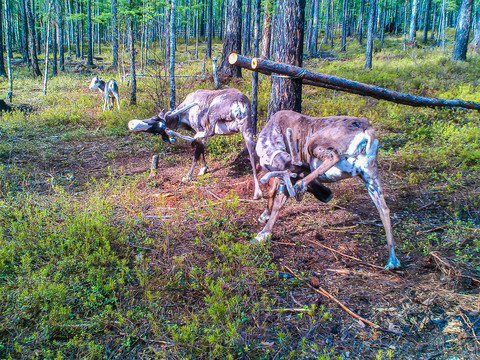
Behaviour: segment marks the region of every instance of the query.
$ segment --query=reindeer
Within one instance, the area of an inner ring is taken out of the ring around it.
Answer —
[[[251,106],[248,98],[237,89],[230,88],[219,90],[198,90],[189,94],[181,104],[175,109],[166,113],[162,110],[158,115],[146,120],[131,120],[128,124],[130,131],[156,133],[162,135],[163,140],[170,142],[177,136],[191,142],[195,149],[192,164],[187,174],[182,181],[186,182],[191,180],[194,169],[198,160],[201,159],[202,165],[198,175],[204,175],[208,170],[204,154],[205,142],[208,137],[215,135],[228,135],[241,132],[246,143],[253,172],[255,189],[254,196],[255,200],[261,198],[262,194],[257,177],[254,154],[255,143],[253,136],[253,127],[251,113]],[[182,128],[195,132],[194,137],[183,136],[175,131]]]
[[[256,147],[257,154],[260,158],[260,166],[269,172],[260,180],[264,183],[269,182],[271,186],[268,192],[267,208],[258,220],[266,224],[261,232],[257,234],[255,240],[262,243],[272,237],[272,229],[282,207],[288,197],[295,197],[299,202],[306,191],[311,192],[319,200],[327,202],[332,198],[332,191],[321,184],[334,182],[347,178],[358,176],[363,180],[370,196],[377,208],[385,230],[389,253],[389,261],[385,267],[389,269],[400,268],[400,263],[395,255],[393,238],[389,212],[382,190],[377,165],[378,141],[375,137],[375,132],[366,119],[346,116],[335,116],[316,118],[286,110],[280,111],[273,115],[259,135]],[[291,178],[296,182],[292,185]]]
[[[118,110],[120,110],[119,99],[119,91],[117,82],[113,79],[111,79],[106,82],[96,75],[92,80],[89,86],[90,90],[98,89],[103,95],[103,110],[104,112],[107,106],[110,111],[110,100],[112,105],[114,105],[114,99],[116,99]]]

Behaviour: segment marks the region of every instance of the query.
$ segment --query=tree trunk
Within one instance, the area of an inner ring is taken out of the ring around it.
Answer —
[[[259,57],[259,48],[260,26],[260,12],[261,0],[254,0],[254,6],[253,13],[254,19],[253,30],[254,34],[253,49],[253,57]],[[252,97],[251,101],[252,105],[252,115],[253,129],[255,135],[257,131],[258,105],[258,73],[253,71],[252,78]]]
[[[275,61],[281,62],[300,67],[302,66],[303,54],[304,27],[305,9],[306,4],[305,0],[285,0],[277,3],[276,12],[274,47],[275,51],[274,56]],[[280,110],[288,109],[301,112],[302,88],[302,79],[289,79],[276,77],[272,77],[271,82],[271,88],[268,115],[268,118]]]
[[[45,36],[45,58],[44,79],[44,83],[43,94],[45,95],[47,94],[48,74],[48,67],[49,49],[50,27],[50,20],[51,8],[53,0],[51,0],[48,7],[47,18],[47,24]]]
[[[58,59],[57,54],[58,50],[57,35],[57,30],[55,25],[55,23],[53,27],[52,42],[53,40],[52,49],[53,60],[52,67],[52,76],[57,76],[58,72],[57,63],[58,65]]]
[[[318,38],[318,28],[319,6],[319,0],[313,0],[314,4],[314,7],[312,17],[312,24],[311,35],[309,43],[309,52],[311,56],[315,56],[317,52]]]
[[[271,28],[272,16],[270,6],[271,8],[272,0],[267,0],[265,1],[264,10],[263,32],[262,37],[262,48],[261,55],[263,58],[267,58],[269,53],[270,47],[270,40]]]
[[[463,0],[459,11],[455,37],[455,42],[452,56],[452,60],[466,61],[467,48],[470,29],[471,28],[472,16],[473,0]]]
[[[77,19],[75,22],[75,35],[76,55],[76,59],[80,59],[83,55],[81,54],[80,41],[80,20]],[[76,15],[79,15],[80,9],[79,4],[79,0],[75,0],[75,11]]]
[[[348,0],[343,0],[343,6],[342,23],[341,42],[341,51],[346,51],[346,46],[347,26],[348,6]]]
[[[169,106],[172,111],[176,106],[176,95],[175,74],[175,51],[176,47],[175,40],[176,42],[175,35],[175,28],[176,6],[176,0],[171,0],[170,17],[170,52],[169,67],[170,89],[170,99]]]
[[[472,45],[473,46],[478,49],[480,46],[480,5],[477,9],[476,14],[476,22],[473,39],[471,43]]]
[[[211,59],[212,55],[212,40],[213,20],[213,0],[208,0],[207,17],[207,27],[206,32],[207,30],[207,38],[206,57],[207,59]]]
[[[115,69],[119,68],[118,67],[118,37],[117,16],[117,0],[112,0],[111,3],[112,25],[112,31],[111,35],[112,39],[112,57],[113,55],[112,66]]]
[[[4,0],[0,0],[0,76],[6,76],[7,74],[5,69],[4,58],[3,43],[4,45],[3,36],[4,31],[3,29],[4,25],[3,18],[3,9],[4,11],[3,2]],[[8,35],[8,27],[5,32],[5,37],[9,36]],[[6,12],[5,13],[5,17],[7,17]],[[7,2],[10,0],[6,0]],[[8,22],[8,17],[7,20]]]
[[[7,59],[8,81],[8,88],[6,96],[6,102],[12,102],[13,96],[13,82],[11,62],[12,54],[11,43],[12,43],[8,30],[5,34],[6,53]],[[5,6],[6,28],[8,29],[12,27],[10,18],[11,12],[11,7],[10,0],[5,0]],[[0,1],[0,7],[2,5]]]
[[[424,26],[424,30],[423,34],[422,43],[426,44],[427,43],[429,27],[430,27],[430,12],[431,4],[432,0],[427,0],[425,10]]]
[[[418,14],[418,8],[419,0],[411,0],[413,1],[412,5],[412,9],[409,34],[408,41],[408,42],[414,44],[416,39],[417,20]]]
[[[376,18],[376,6],[377,8],[376,0],[371,0],[369,15],[368,27],[367,34],[367,44],[366,48],[365,69],[372,69],[373,46],[373,42],[375,34],[374,33],[374,29]],[[416,1],[418,0],[413,0]]]
[[[131,86],[130,101],[130,105],[136,105],[136,80],[135,57],[135,44],[134,21],[134,16],[130,13],[129,20],[129,41],[130,63],[130,78]],[[132,0],[129,0],[129,10],[133,12],[133,7]]]
[[[92,24],[91,5],[91,1],[93,0],[87,0],[87,37],[88,49],[87,62],[87,66],[93,66],[93,39]]]
[[[438,33],[438,31],[435,26],[436,25],[437,15],[437,5],[436,3],[434,4],[433,13],[432,26],[430,40],[434,40],[435,37],[434,36],[436,29]]]
[[[379,33],[380,41],[380,48],[383,48],[384,46],[384,40],[386,20],[386,14],[387,10],[386,8],[387,4],[387,0],[383,0],[383,4],[380,17],[380,30],[379,28],[380,35]]]
[[[251,9],[252,0],[245,0],[245,11],[243,31],[243,53],[246,54],[250,54],[251,50],[251,29],[250,25],[251,21],[251,17],[252,7]]]
[[[22,47],[23,51],[22,55],[24,63],[28,64],[29,62],[28,45],[29,47],[28,40],[28,20],[26,12],[26,5],[25,0],[20,0],[19,4],[20,8],[21,18],[22,16],[22,28],[21,37],[23,45]]]
[[[30,0],[26,0],[26,8],[27,16],[29,24],[29,45],[30,57],[33,75],[34,77],[41,76],[42,74],[39,68],[37,54],[36,43],[35,24],[32,12]]]
[[[235,66],[230,65],[228,61],[228,57],[232,52],[241,53],[241,20],[242,16],[241,12],[242,6],[242,0],[228,0],[227,14],[226,35],[223,46],[221,63],[218,71],[229,77],[241,77],[241,69]]]
[[[58,46],[59,52],[59,68],[61,72],[65,72],[64,61],[64,14],[65,14],[63,6],[60,0],[57,0],[57,14],[58,12],[57,21]]]

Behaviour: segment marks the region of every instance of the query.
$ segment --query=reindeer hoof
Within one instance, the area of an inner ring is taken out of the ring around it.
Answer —
[[[272,236],[272,233],[261,231],[263,232],[258,233],[254,239],[253,238],[252,243],[262,243],[266,242],[270,240]]]
[[[199,172],[198,174],[199,176],[204,175],[208,172],[208,167],[206,166],[204,167],[202,167]]]
[[[389,259],[389,261],[386,266],[385,264],[385,269],[390,270],[398,269],[401,268],[401,264],[399,260],[396,258],[394,259]]]
[[[193,179],[189,176],[186,176],[182,178],[182,182],[185,183],[187,183],[191,181]]]
[[[269,210],[266,210],[259,216],[258,221],[258,222],[262,224],[266,223],[269,219],[270,215],[268,211]]]

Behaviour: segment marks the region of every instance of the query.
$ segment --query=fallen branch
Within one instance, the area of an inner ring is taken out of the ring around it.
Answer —
[[[304,283],[316,292],[333,301],[341,308],[354,318],[362,323],[367,325],[377,330],[385,332],[392,333],[398,335],[402,335],[402,334],[391,330],[385,329],[374,323],[366,319],[355,313],[347,307],[332,295],[325,290],[321,287],[317,288],[314,287],[299,276],[291,269],[285,265],[281,265],[296,278]]]
[[[264,59],[256,58],[251,59],[235,53],[231,53],[228,59],[230,64],[234,65],[268,75],[272,75],[293,79],[302,79],[303,84],[332,89],[375,98],[401,104],[418,107],[435,107],[458,108],[480,110],[480,103],[453,99],[429,98],[395,91],[384,88],[351,80],[327,74],[315,72],[310,70],[283,63],[276,62]],[[250,65],[247,64],[250,60]]]

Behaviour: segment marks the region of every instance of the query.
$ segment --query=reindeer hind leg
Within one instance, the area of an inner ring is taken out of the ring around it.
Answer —
[[[191,180],[192,179],[192,175],[197,162],[200,158],[202,155],[204,151],[204,144],[200,141],[194,141],[191,145],[195,147],[194,154],[191,166],[187,174],[182,180],[182,182],[187,182]]]

